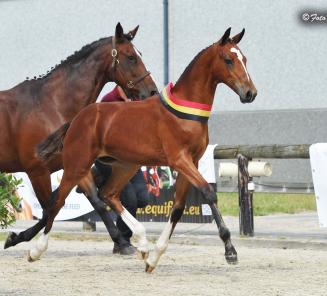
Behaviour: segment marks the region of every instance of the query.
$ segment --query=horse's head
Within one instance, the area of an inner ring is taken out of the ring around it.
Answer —
[[[246,57],[242,53],[237,44],[238,44],[244,35],[245,29],[244,29],[238,34],[231,38],[230,39],[230,34],[231,28],[228,28],[224,34],[217,44],[218,52],[219,59],[214,59],[214,72],[217,73],[217,78],[219,82],[223,82],[236,92],[239,96],[242,103],[249,103],[253,102],[257,94],[257,91],[246,68]]]
[[[115,35],[112,39],[112,44],[111,55],[112,61],[110,67],[110,74],[113,80],[123,88],[127,96],[131,98],[138,98],[142,99],[158,93],[157,87],[152,78],[149,71],[148,72],[141,58],[141,55],[131,42],[134,38],[138,30],[138,26],[133,30],[126,34],[124,34],[123,29],[119,22],[116,27]]]

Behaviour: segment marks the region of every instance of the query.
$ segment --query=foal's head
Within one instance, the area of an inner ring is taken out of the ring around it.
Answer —
[[[119,22],[116,27],[115,34],[112,40],[112,48],[110,52],[112,60],[109,72],[110,71],[112,79],[123,88],[128,97],[142,99],[158,93],[158,89],[154,82],[150,73],[145,67],[141,58],[141,55],[131,42],[134,38],[138,30],[138,26],[133,30],[126,34],[124,34],[123,29]]]
[[[242,103],[249,103],[253,102],[257,94],[257,91],[251,79],[246,67],[246,57],[242,53],[237,44],[239,43],[243,36],[245,31],[244,29],[238,34],[231,38],[230,39],[230,34],[231,28],[228,28],[224,34],[217,44],[218,52],[219,59],[214,59],[214,72],[217,73],[217,78],[219,82],[223,82],[236,92],[239,96]]]

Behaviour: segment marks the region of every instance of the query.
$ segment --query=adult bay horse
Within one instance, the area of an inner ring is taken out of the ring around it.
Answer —
[[[10,233],[5,244],[6,248],[31,239],[45,226],[45,215],[50,203],[51,191],[50,173],[62,169],[62,163],[60,155],[46,163],[41,162],[35,155],[35,146],[62,125],[70,121],[82,108],[95,101],[103,87],[108,81],[112,81],[120,85],[130,98],[144,98],[157,93],[157,88],[150,74],[146,69],[138,53],[131,42],[137,33],[138,26],[125,35],[122,26],[118,23],[113,37],[104,38],[87,45],[57,66],[49,73],[41,78],[24,81],[10,90],[0,92],[0,170],[8,173],[22,171],[27,173],[37,197],[43,209],[43,218],[31,228],[18,234]],[[113,239],[118,242],[124,240],[115,226],[103,204],[98,198],[89,196],[90,202],[98,212],[104,221]]]
[[[146,271],[151,272],[156,266],[160,257],[167,248],[169,239],[184,210],[187,192],[191,184],[199,189],[208,202],[218,227],[220,237],[225,245],[225,257],[228,263],[237,263],[237,253],[231,242],[230,233],[215,203],[215,192],[197,170],[197,165],[208,144],[208,120],[216,88],[219,83],[224,83],[238,94],[242,103],[250,103],[255,99],[257,91],[246,69],[246,60],[237,45],[244,35],[244,30],[230,39],[230,27],[219,41],[201,51],[188,66],[175,85],[169,84],[160,94],[139,102],[131,102],[124,105],[117,102],[111,106],[104,104],[92,104],[81,111],[75,118],[66,132],[62,153],[63,157],[64,173],[54,204],[49,214],[47,224],[35,247],[30,250],[30,257],[34,260],[38,259],[46,248],[48,235],[55,216],[64,204],[65,198],[77,183],[89,194],[95,194],[95,187],[90,180],[90,168],[95,159],[100,156],[109,156],[116,160],[113,165],[113,173],[99,193],[101,198],[115,210],[130,228],[137,239],[138,249],[146,260]],[[120,203],[119,195],[123,187],[141,165],[153,166],[167,165],[178,171],[175,199],[169,220],[156,244],[153,251],[148,258],[149,247],[144,228]],[[43,148],[51,144],[60,151],[60,141],[54,141],[50,138],[39,146],[40,155],[45,156]],[[82,128],[83,135],[79,134]],[[48,154],[46,158],[51,158]]]

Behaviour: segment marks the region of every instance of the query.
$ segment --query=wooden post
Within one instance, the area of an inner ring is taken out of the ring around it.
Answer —
[[[249,159],[239,153],[238,158],[238,179],[239,201],[240,212],[239,215],[239,225],[240,235],[249,236],[254,236],[253,210],[253,196],[252,191],[248,191],[248,183],[253,179],[249,176],[248,169],[248,163]]]

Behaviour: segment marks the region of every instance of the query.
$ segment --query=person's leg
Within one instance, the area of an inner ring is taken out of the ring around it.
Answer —
[[[138,171],[135,175],[131,180],[130,182],[133,186],[134,190],[136,194],[137,206],[137,208],[142,208],[146,207],[149,203],[150,199],[150,195],[148,191],[147,185],[143,174],[141,170],[138,170]]]
[[[95,183],[99,189],[104,184],[111,174],[112,173],[112,169],[111,165],[107,164],[104,163],[99,160],[94,161],[94,165],[91,170],[92,170],[92,173]]]

